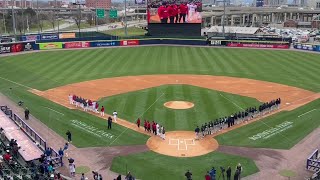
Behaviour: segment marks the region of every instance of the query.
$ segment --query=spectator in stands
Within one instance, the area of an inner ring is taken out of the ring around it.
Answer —
[[[114,180],[122,180],[120,173],[117,178]]]
[[[229,165],[226,171],[227,179],[227,180],[231,180],[231,175],[232,171],[231,173],[231,168]]]
[[[130,171],[129,171],[125,178],[127,180],[134,180],[134,178],[131,173]]]
[[[63,165],[63,160],[64,152],[61,147],[58,152],[60,158],[61,164],[62,167]]]
[[[85,177],[83,172],[80,179],[81,180],[85,180]]]
[[[68,146],[69,148],[68,142],[66,142],[64,148],[64,153],[67,158],[68,156]]]
[[[0,129],[0,139],[4,139],[5,137],[5,132],[3,128],[1,126]]]
[[[25,119],[28,120],[29,118],[29,116],[30,112],[28,108],[26,106],[25,110],[24,114],[25,112]]]
[[[0,156],[0,177],[3,177],[3,170],[2,172],[3,168],[3,157]]]
[[[72,142],[72,135],[70,131],[69,130],[66,132],[67,138],[67,139],[69,143]]]
[[[92,171],[93,177],[94,180],[97,180],[98,178],[98,172]]]
[[[52,162],[48,165],[47,169],[49,174],[52,174],[54,170]]]
[[[52,152],[51,148],[47,148],[45,152],[46,157],[50,157],[52,153]]]
[[[56,180],[63,180],[60,174],[61,173],[57,173],[54,178]]]
[[[75,164],[73,163],[69,163],[69,167],[70,173],[72,177],[75,177]],[[69,159],[69,161],[70,161],[70,160]]]
[[[236,168],[238,171],[238,179],[240,180],[242,171],[243,169],[240,163],[236,166]]]
[[[209,174],[209,172],[208,170],[205,176],[205,180],[211,180],[211,178]]]
[[[12,157],[9,150],[6,150],[6,152],[3,156],[3,159],[8,162],[10,161]]]
[[[17,158],[18,156],[18,151],[20,148],[17,143],[14,143],[12,149],[13,156]]]

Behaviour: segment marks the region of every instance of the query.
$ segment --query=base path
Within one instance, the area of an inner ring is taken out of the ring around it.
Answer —
[[[99,79],[66,85],[44,91],[40,91],[33,89],[32,92],[71,109],[77,108],[69,104],[68,95],[73,94],[92,100],[98,100],[102,98],[111,96],[163,85],[171,85],[180,84],[191,85],[200,87],[249,97],[254,98],[262,102],[266,102],[280,97],[282,101],[281,109],[272,113],[273,114],[283,110],[291,110],[299,107],[319,98],[320,98],[320,93],[316,93],[295,87],[270,82],[241,78],[220,76],[200,75],[144,75],[140,76],[131,76]],[[166,132],[166,141],[158,137],[145,132],[142,127],[138,128],[135,124],[119,118],[116,123],[123,126],[144,134],[152,136],[147,143],[149,149],[162,154],[180,157],[187,157],[203,155],[218,149],[218,143],[212,137],[242,126],[246,124],[243,123],[224,130],[210,137],[197,141],[193,141],[196,135],[192,132]],[[99,114],[90,113],[99,117]],[[251,123],[260,118],[248,122]]]

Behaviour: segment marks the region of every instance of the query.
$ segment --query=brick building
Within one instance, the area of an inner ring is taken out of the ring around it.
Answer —
[[[86,0],[86,2],[85,6],[91,8],[95,8],[95,7],[103,9],[110,9],[111,7],[111,0]]]

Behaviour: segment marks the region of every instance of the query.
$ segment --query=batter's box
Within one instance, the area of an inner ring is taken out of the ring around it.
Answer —
[[[169,139],[169,145],[179,145],[179,141],[181,140],[177,139]]]
[[[187,146],[190,145],[195,145],[195,143],[194,139],[184,139],[185,143]]]

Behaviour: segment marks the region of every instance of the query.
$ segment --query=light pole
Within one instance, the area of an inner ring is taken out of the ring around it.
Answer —
[[[97,0],[95,0],[95,17],[94,15],[95,19],[96,30],[98,33],[98,23],[97,10]]]
[[[36,4],[37,2],[37,9],[36,14],[37,18],[38,30],[38,34],[40,34],[40,26],[39,22],[40,24],[39,19],[39,7],[38,0],[37,0]]]
[[[225,13],[226,9],[226,3],[225,5],[226,1],[227,0],[224,0],[223,3],[223,11],[224,9],[223,13],[223,17],[222,20],[223,18],[222,24],[223,28],[222,26],[222,32],[223,30],[222,34],[223,32],[223,37],[225,37],[225,15],[226,11]]]
[[[16,39],[16,25],[14,13],[14,9],[13,6],[14,2],[15,1],[11,0],[12,4],[11,5],[12,14],[13,28],[14,36]]]
[[[128,34],[127,29],[127,19],[126,14],[127,16],[126,9],[126,0],[124,1],[125,5],[124,8],[125,6],[124,12],[124,16],[125,30],[125,36],[129,35]]]

